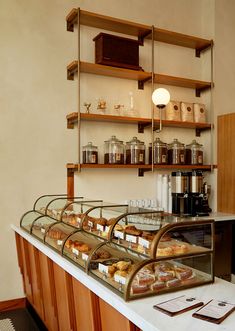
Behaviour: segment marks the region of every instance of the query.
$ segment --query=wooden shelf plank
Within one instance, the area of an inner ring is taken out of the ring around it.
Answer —
[[[151,73],[142,71],[133,70],[108,66],[85,62],[80,62],[80,71],[86,73],[94,74],[113,77],[125,79],[135,80],[144,82],[151,79]],[[190,88],[195,89],[200,91],[205,90],[211,88],[211,83],[209,82],[196,80],[185,78],[166,75],[154,73],[154,82],[160,84],[176,86],[186,88]],[[67,67],[67,80],[74,80],[74,75],[78,69],[78,61],[72,61]]]
[[[122,164],[124,165],[116,164],[79,164],[81,165],[68,163],[67,168],[75,171],[79,168],[84,169],[82,168],[98,169],[103,168],[108,169],[112,169],[116,168],[121,169],[132,169],[130,168],[137,169],[151,169],[153,165],[144,164],[146,165],[132,165]],[[178,169],[187,170],[185,169],[192,170],[199,170],[210,171],[211,169],[211,165],[202,165],[198,166],[194,165],[154,165],[154,169],[165,170],[180,170]]]
[[[160,74],[155,74],[154,77],[154,82],[157,83],[167,85],[177,86],[179,87],[190,88],[199,90],[203,90],[211,88],[211,83],[209,82],[196,80],[185,78],[172,76]]]
[[[200,51],[204,50],[212,46],[213,45],[213,41],[189,35],[187,35],[171,31],[158,28],[154,28],[154,40],[157,41],[175,45],[194,49]],[[151,37],[146,37],[149,38]]]
[[[143,71],[133,70],[122,68],[108,66],[97,64],[85,62],[80,62],[80,72],[93,74],[118,78],[134,80],[139,81],[143,81],[151,79],[151,73],[145,72]],[[78,61],[74,61],[67,66],[67,71],[68,75],[67,76],[69,80],[73,80],[74,78],[74,74],[77,72],[78,68]]]
[[[125,34],[135,36],[141,38],[147,36],[147,38],[151,38],[151,33],[152,27],[149,25],[145,25],[121,19],[119,19],[82,10],[80,10],[80,24],[106,30]],[[200,51],[212,46],[212,40],[209,40],[167,30],[158,28],[154,28],[154,40],[166,43],[175,45],[194,49]],[[73,8],[66,18],[67,24],[67,31],[74,31],[74,24],[77,24],[78,9]]]
[[[80,116],[81,120],[87,121],[106,122],[120,123],[129,124],[136,124],[141,125],[145,127],[149,126],[150,127],[152,122],[150,118],[140,118],[123,116],[107,115],[97,114],[93,114],[81,113]],[[201,131],[203,130],[207,130],[211,129],[211,124],[209,123],[203,123],[187,122],[175,121],[163,120],[162,123],[163,127],[174,127],[183,128],[196,129]],[[74,126],[78,121],[78,114],[79,113],[76,112],[69,114],[66,116],[67,122],[67,127],[69,128],[73,128]],[[154,120],[154,124],[158,125],[159,124],[159,120]]]

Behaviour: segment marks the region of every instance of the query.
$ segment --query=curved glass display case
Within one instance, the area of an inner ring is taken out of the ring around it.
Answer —
[[[46,206],[47,212],[56,210],[56,215],[43,215],[35,210],[29,211],[22,216],[20,224],[22,228],[52,248],[126,300],[132,300],[138,298],[210,283],[214,282],[214,220],[202,220],[198,218],[182,218],[169,215],[159,211],[151,211],[125,205],[106,203],[99,200],[83,200],[79,198],[69,202],[67,198],[53,196],[52,200]],[[47,198],[37,199],[45,202]],[[42,205],[36,202],[36,206]]]
[[[21,227],[28,232],[31,233],[31,228],[34,221],[38,218],[42,216],[42,214],[36,211],[32,210],[31,210],[27,212],[21,217],[20,224]]]
[[[102,200],[93,200],[83,199],[85,200],[78,201],[74,201],[67,204],[62,211],[60,220],[64,223],[71,225],[77,228],[81,228],[82,224],[82,221],[84,216],[87,211],[96,206],[100,206],[102,204]]]
[[[74,201],[80,201],[84,198],[82,197],[78,197],[70,198],[65,194],[60,194],[56,195],[44,195],[38,198],[35,202],[33,208],[33,210],[38,212],[44,215],[50,216],[56,219],[60,220],[61,213],[62,211],[66,206],[68,204]]]
[[[78,231],[70,235],[66,240],[63,247],[63,255],[69,259],[87,272],[88,265],[91,256],[94,256],[93,253],[104,241],[104,239],[98,238],[89,233],[84,232],[78,230]],[[109,254],[107,250],[103,250],[102,252],[102,256],[108,256]]]
[[[44,243],[48,244],[51,247],[62,254],[63,247],[66,240],[73,232],[77,231],[74,227],[65,224],[61,222],[56,222],[49,226],[45,232],[44,239]]]

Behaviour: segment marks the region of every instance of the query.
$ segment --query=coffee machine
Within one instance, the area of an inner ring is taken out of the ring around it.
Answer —
[[[208,194],[207,185],[203,184],[203,176],[201,171],[184,172],[180,171],[175,171],[177,172],[172,172],[171,177],[172,199],[172,213],[177,215],[188,216],[208,216],[211,210],[208,204]]]

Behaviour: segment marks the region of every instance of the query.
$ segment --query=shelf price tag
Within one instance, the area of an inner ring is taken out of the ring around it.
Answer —
[[[74,255],[79,256],[79,252],[76,248],[72,248],[72,251]]]
[[[138,242],[139,244],[145,248],[149,249],[150,247],[150,242],[147,240],[143,238],[139,237]]]
[[[137,243],[137,237],[132,235],[128,235],[127,233],[126,237],[126,241],[133,243]]]
[[[62,246],[63,242],[62,240],[57,240],[57,244],[58,246]]]
[[[41,233],[45,234],[43,233],[45,233],[45,229],[43,228],[41,228]]]
[[[105,265],[101,263],[99,263],[98,269],[101,273],[106,274],[108,274],[108,266]]]
[[[120,239],[124,239],[124,233],[120,231],[114,231],[114,235],[115,237]]]
[[[91,228],[93,228],[93,222],[89,221],[88,222],[88,226]]]
[[[108,233],[109,233],[110,227],[111,226],[106,226],[105,228],[105,232]]]
[[[82,253],[82,260],[87,261],[88,259],[88,255],[84,253]]]
[[[120,284],[125,285],[126,283],[126,278],[122,276],[114,274],[114,280]]]
[[[99,224],[98,223],[96,227],[98,228],[96,229],[103,232],[104,230],[104,226]]]

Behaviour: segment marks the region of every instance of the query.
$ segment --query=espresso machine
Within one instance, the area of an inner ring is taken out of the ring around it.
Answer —
[[[203,176],[201,171],[184,172],[180,171],[175,171],[177,172],[172,172],[171,177],[172,199],[172,213],[177,215],[188,216],[208,216],[211,210],[208,204],[208,193],[209,195],[208,186],[203,181]]]

